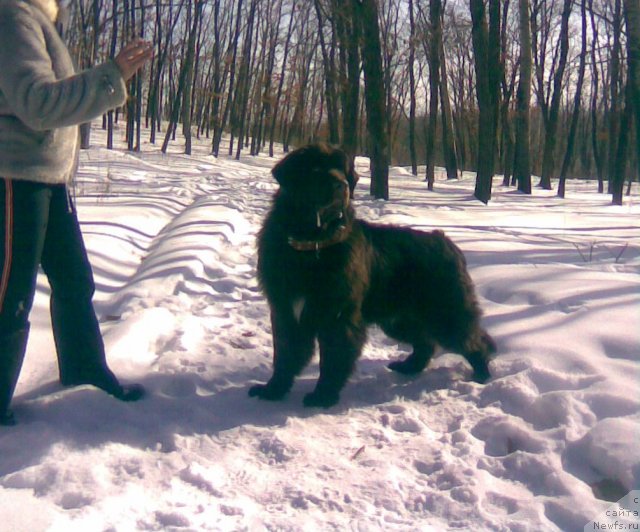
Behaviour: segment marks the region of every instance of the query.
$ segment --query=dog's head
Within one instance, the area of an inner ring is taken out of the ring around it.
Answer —
[[[276,196],[276,203],[279,209],[286,213],[286,219],[282,219],[291,238],[316,242],[334,238],[338,233],[345,230],[353,217],[353,213],[350,203],[358,176],[349,157],[341,150],[324,143],[316,143],[299,148],[289,154],[273,167],[272,174],[281,186]]]

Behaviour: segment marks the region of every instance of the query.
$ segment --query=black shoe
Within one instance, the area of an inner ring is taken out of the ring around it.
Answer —
[[[68,376],[61,378],[61,383],[65,386],[93,385],[119,400],[127,402],[133,402],[142,399],[145,395],[145,390],[143,386],[139,384],[121,385],[113,373],[109,369],[97,372],[82,374],[78,374],[72,377]]]
[[[0,414],[0,426],[12,426],[16,425],[16,420],[14,415],[12,411],[7,409],[4,413]]]
[[[104,390],[113,396],[118,399],[125,402],[134,402],[139,400],[143,398],[146,394],[146,390],[142,385],[138,384],[131,384],[127,385],[119,385],[119,390]]]
[[[14,416],[10,408],[11,401],[22,365],[28,337],[29,326],[28,325],[23,329],[7,334],[0,335],[0,425],[7,426],[15,425],[16,421]]]

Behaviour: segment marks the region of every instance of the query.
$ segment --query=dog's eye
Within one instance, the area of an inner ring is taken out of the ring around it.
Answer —
[[[333,184],[333,189],[336,190],[342,190],[345,188],[346,184],[344,181],[334,181]]]

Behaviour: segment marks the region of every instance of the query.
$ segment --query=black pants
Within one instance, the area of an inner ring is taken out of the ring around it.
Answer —
[[[48,185],[32,182],[0,178],[0,339],[27,327],[35,293],[38,269],[41,265],[51,286],[50,311],[61,376],[72,375],[79,370],[106,366],[104,348],[98,323],[92,303],[95,285],[75,210],[64,185]]]

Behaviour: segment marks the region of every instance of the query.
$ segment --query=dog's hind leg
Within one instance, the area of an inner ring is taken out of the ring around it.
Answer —
[[[473,380],[479,383],[483,384],[490,378],[490,374],[488,364],[496,350],[496,344],[492,337],[485,331],[480,329],[477,336],[471,341],[467,342],[467,346],[462,352],[463,355],[473,368]]]
[[[274,348],[273,375],[267,383],[252,386],[249,390],[249,395],[269,400],[280,400],[288,393],[292,386],[295,378],[306,366],[313,355],[315,335],[312,330],[302,325],[292,316],[282,316],[272,310],[271,318]]]
[[[406,375],[417,374],[425,369],[433,355],[435,351],[436,344],[425,331],[425,325],[419,321],[411,319],[411,317],[403,316],[399,319],[384,321],[379,324],[385,333],[389,336],[397,340],[411,344],[413,347],[413,352],[403,360],[390,362],[387,367],[392,370]]]
[[[394,371],[407,375],[416,374],[424,370],[434,353],[435,349],[435,344],[431,342],[422,342],[413,344],[413,352],[403,360],[392,362],[388,364],[388,368]]]

